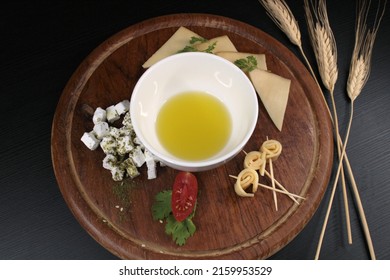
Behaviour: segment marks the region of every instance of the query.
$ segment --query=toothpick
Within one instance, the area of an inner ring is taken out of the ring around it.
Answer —
[[[275,206],[276,211],[278,211],[278,203],[277,201],[275,181],[273,169],[273,159],[277,159],[280,154],[282,149],[281,145],[278,141],[274,140],[269,140],[267,135],[267,140],[263,143],[260,149],[266,155],[266,159],[268,156],[270,169],[271,183],[273,190],[274,188],[273,195]],[[267,144],[269,144],[272,143],[269,147],[268,149]]]
[[[281,193],[286,195],[289,196],[302,199],[305,200],[305,197],[300,196],[289,192],[286,190],[273,189],[272,187],[259,183],[258,182],[258,186],[259,186],[266,189],[273,190],[273,191]],[[229,175],[229,177],[230,177],[237,180],[238,178],[238,177],[233,175]],[[297,202],[298,204],[298,201]]]
[[[282,190],[286,192],[290,193],[282,184],[275,179],[275,181],[274,179],[276,185]],[[296,200],[294,196],[287,194],[293,201],[299,205],[301,204]],[[267,171],[265,169],[265,176],[266,174],[268,178],[271,178],[271,174]]]
[[[275,205],[275,208],[277,212],[278,210],[278,202],[276,194],[276,190],[274,174],[273,171],[273,167],[272,160],[270,157],[269,161],[269,165],[271,178],[271,183],[273,191],[273,197]]]

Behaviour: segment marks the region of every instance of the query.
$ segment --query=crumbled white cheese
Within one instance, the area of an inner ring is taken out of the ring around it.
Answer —
[[[132,125],[130,112],[127,112],[124,116],[122,123],[125,127],[132,129],[133,126]]]
[[[125,169],[119,166],[116,166],[111,169],[112,179],[115,181],[119,181],[123,180],[125,173]]]
[[[129,111],[130,103],[130,101],[128,100],[124,100],[115,105],[115,109],[119,115],[121,115]]]
[[[120,117],[117,111],[116,110],[114,105],[107,107],[106,109],[106,113],[107,121],[110,123],[112,123],[120,118]]]
[[[151,152],[146,150],[145,147],[136,136],[132,124],[129,109],[130,101],[124,100],[115,105],[109,107],[105,110],[99,107],[95,111],[93,117],[94,129],[90,132],[85,132],[81,139],[89,149],[94,150],[100,145],[101,148],[106,155],[103,160],[103,168],[110,170],[113,180],[120,181],[127,177],[134,178],[140,175],[140,171],[138,169],[146,163],[148,179],[153,179],[157,177],[156,162],[158,161]],[[122,127],[117,127],[111,126],[112,123],[119,119],[123,114]],[[163,166],[161,162],[159,163]]]
[[[136,145],[140,146],[140,148],[144,150],[145,148],[145,147],[141,141],[140,141],[138,137],[134,137],[133,141]]]
[[[113,155],[111,154],[107,154],[103,160],[103,168],[110,170],[112,170],[117,164],[117,158]]]
[[[117,151],[119,155],[125,155],[132,151],[134,149],[133,144],[133,143],[130,136],[128,135],[124,135],[126,136],[119,137],[115,140],[117,140]]]
[[[110,131],[109,133],[112,137],[116,138],[120,137],[121,133],[121,132],[118,128],[110,126],[112,127],[110,127]]]
[[[140,174],[132,159],[130,158],[128,158],[121,163],[121,167],[125,169],[127,173],[128,176],[133,179],[134,178],[140,175]]]
[[[86,132],[82,135],[81,140],[90,150],[94,150],[99,146],[100,140],[96,138],[93,132]]]
[[[134,163],[137,167],[141,167],[145,162],[145,156],[140,146],[136,146],[136,148],[131,151],[130,156],[132,159]]]
[[[105,154],[111,154],[115,155],[117,153],[116,149],[117,147],[117,143],[115,139],[115,138],[110,135],[103,137],[100,143],[100,146]]]
[[[93,130],[95,134],[98,139],[102,139],[103,137],[108,135],[110,131],[108,123],[103,121],[95,124]]]
[[[105,122],[106,120],[106,110],[105,110],[100,107],[98,107],[95,111],[93,117],[93,123],[96,124],[100,122]]]
[[[146,149],[144,153],[145,155],[145,162],[146,160],[147,169],[148,179],[153,179],[157,177],[156,166],[156,162],[155,158],[151,152],[147,150]]]
[[[127,127],[123,126],[124,127],[119,128],[119,135],[122,136],[131,136],[133,134],[133,130]]]

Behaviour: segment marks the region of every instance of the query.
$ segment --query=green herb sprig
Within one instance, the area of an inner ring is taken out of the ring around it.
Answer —
[[[215,48],[217,42],[213,42],[215,43],[209,45],[205,50],[199,50],[196,48],[196,44],[199,43],[203,43],[208,41],[209,40],[199,37],[197,37],[193,36],[189,41],[189,45],[186,45],[183,49],[178,51],[178,53],[189,52],[201,52],[212,53],[212,52]]]
[[[177,245],[182,246],[184,245],[189,237],[193,236],[196,230],[196,227],[192,220],[195,214],[196,206],[191,214],[182,222],[178,222],[174,217],[172,213],[171,204],[172,191],[167,190],[158,193],[155,197],[155,202],[152,206],[152,212],[153,220],[166,220],[165,228],[165,232],[167,235],[171,235],[173,240]]]
[[[245,58],[239,59],[235,61],[234,62],[235,65],[245,72],[249,72],[257,68],[257,61],[255,57],[253,56],[248,56]]]

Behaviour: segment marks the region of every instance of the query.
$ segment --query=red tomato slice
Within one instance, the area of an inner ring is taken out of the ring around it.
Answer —
[[[174,183],[172,193],[172,197],[171,202],[172,212],[176,220],[180,222],[186,219],[192,212],[195,206],[196,200],[197,199],[198,185],[195,175],[189,172],[179,172],[176,177]]]

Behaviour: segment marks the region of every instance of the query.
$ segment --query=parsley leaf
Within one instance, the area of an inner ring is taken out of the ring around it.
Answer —
[[[217,43],[217,42],[212,43],[214,44],[209,45],[207,49],[203,50],[203,52],[210,53],[212,53],[213,49],[214,50]]]
[[[196,52],[198,50],[193,46],[188,45],[186,46],[181,50],[176,53],[192,52]]]
[[[257,61],[255,57],[253,56],[247,56],[246,58],[238,59],[233,63],[245,72],[249,72],[255,69],[256,69],[257,65]]]
[[[172,235],[172,239],[175,241],[177,245],[181,246],[185,244],[186,240],[193,235],[196,230],[196,227],[192,220],[188,218],[181,222],[179,222],[175,219],[173,215],[169,215],[167,219],[166,228],[165,226],[165,231],[168,235]]]
[[[162,220],[170,215],[171,211],[171,201],[172,191],[168,190],[170,191],[163,191],[158,193],[155,197],[156,202],[152,205],[152,211],[153,219],[156,220]]]
[[[190,41],[188,42],[192,45],[199,42],[200,43],[208,42],[207,41],[207,39],[200,37],[198,37],[192,36]]]
[[[203,43],[208,41],[209,40],[199,37],[192,36],[189,42],[189,45],[186,45],[183,49],[178,51],[177,53],[190,52],[200,52],[213,53],[211,52],[215,49],[216,43],[217,42],[215,42],[207,47],[205,50],[198,50],[194,45],[198,43]]]
[[[196,230],[196,227],[192,220],[195,214],[196,204],[192,213],[182,222],[178,222],[175,218],[172,213],[171,204],[172,190],[166,190],[158,193],[155,197],[155,202],[152,206],[152,215],[154,220],[162,220],[166,219],[165,231],[167,235],[172,235],[172,238],[175,243],[180,246],[184,245],[189,237],[193,236]]]

